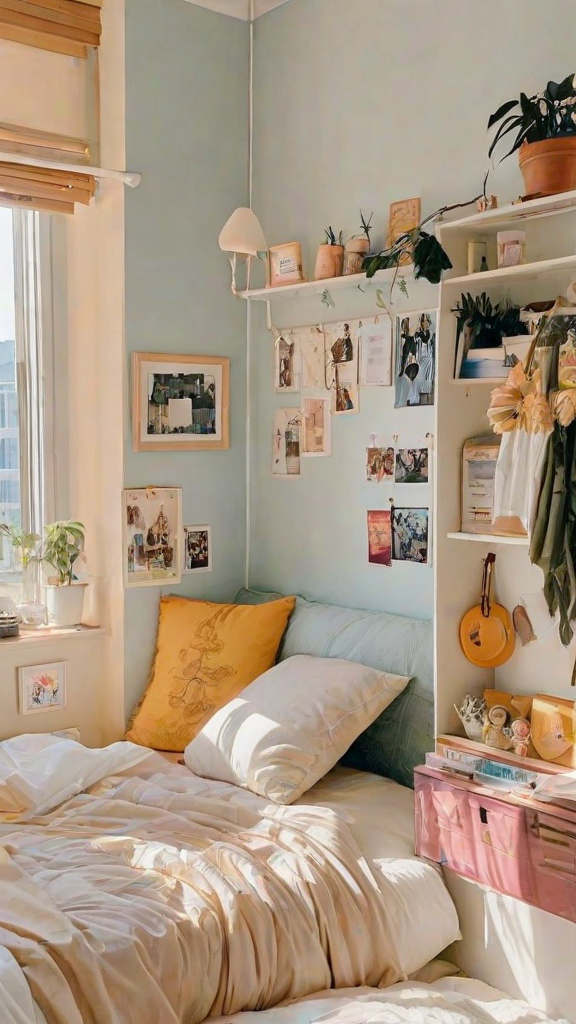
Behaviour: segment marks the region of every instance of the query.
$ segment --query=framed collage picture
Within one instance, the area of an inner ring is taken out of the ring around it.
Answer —
[[[229,448],[229,375],[230,359],[223,357],[184,355],[171,355],[136,352],[132,359],[132,422],[134,451],[164,451],[223,450]]]

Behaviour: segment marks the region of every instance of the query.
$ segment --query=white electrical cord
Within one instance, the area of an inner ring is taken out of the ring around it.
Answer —
[[[250,576],[251,529],[251,353],[252,303],[247,300],[246,305],[246,506],[245,523],[246,527],[245,542],[245,588],[249,590]],[[253,190],[253,145],[254,111],[253,97],[254,87],[254,0],[249,0],[249,75],[248,96],[249,112],[248,135],[248,184],[249,206],[252,210]]]

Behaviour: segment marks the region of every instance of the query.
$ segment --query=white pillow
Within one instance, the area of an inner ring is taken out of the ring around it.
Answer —
[[[263,674],[243,690],[241,694],[216,712],[185,749],[185,763],[196,775],[244,787],[279,804],[290,804],[320,779],[332,768],[353,742],[379,715],[407,685],[409,678],[390,674],[344,660],[298,655],[287,659]]]

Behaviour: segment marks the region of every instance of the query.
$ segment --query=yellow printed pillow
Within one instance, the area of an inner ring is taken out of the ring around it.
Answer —
[[[215,712],[235,697],[251,682],[274,665],[277,651],[295,602],[295,597],[288,597],[257,606],[227,605],[169,596],[161,599],[156,653],[150,682],[126,736],[128,740],[160,750],[181,752]]]

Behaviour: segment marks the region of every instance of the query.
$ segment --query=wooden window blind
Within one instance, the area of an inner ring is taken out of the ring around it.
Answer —
[[[82,164],[90,163],[91,155],[89,143],[85,140],[27,128],[4,122],[0,122],[0,151],[5,158],[7,154],[14,155],[15,159],[20,155],[32,157],[42,160],[67,162],[79,164],[78,170],[82,171]]]
[[[95,192],[96,186],[95,178],[88,174],[27,166],[0,161],[0,206],[18,207],[52,213],[73,214],[75,203],[88,204]]]
[[[102,0],[0,0],[0,37],[9,40],[60,53],[78,57],[87,57],[88,47],[99,47],[101,32],[101,13]]]

